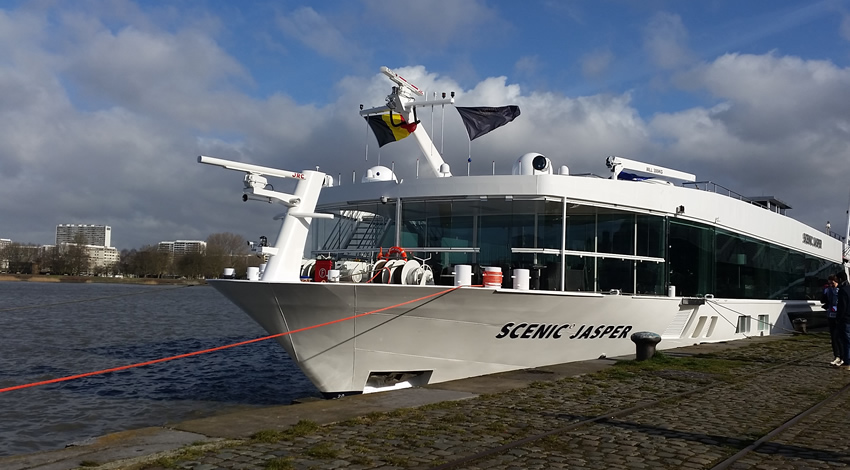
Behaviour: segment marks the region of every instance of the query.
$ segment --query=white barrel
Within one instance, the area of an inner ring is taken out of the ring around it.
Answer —
[[[670,285],[669,287],[668,285],[668,297],[676,297],[676,288],[674,285]]]
[[[222,278],[230,279],[235,278],[235,269],[233,268],[224,268],[223,275],[222,273]]]
[[[471,285],[472,265],[467,265],[459,264],[454,267],[454,286]]]
[[[529,290],[530,276],[530,269],[514,269],[513,274],[513,289],[526,291]]]
[[[340,282],[340,270],[333,269],[328,271],[328,282],[330,282],[335,283]]]
[[[248,280],[254,281],[259,280],[259,267],[248,267],[247,270],[247,276]]]

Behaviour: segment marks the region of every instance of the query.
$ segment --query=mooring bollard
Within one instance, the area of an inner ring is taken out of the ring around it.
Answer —
[[[807,319],[803,318],[795,318],[792,322],[793,327],[795,332],[798,333],[807,334]]]
[[[637,332],[630,336],[631,340],[636,344],[636,360],[641,361],[651,359],[654,355],[656,350],[656,346],[661,340],[661,335],[651,332]]]

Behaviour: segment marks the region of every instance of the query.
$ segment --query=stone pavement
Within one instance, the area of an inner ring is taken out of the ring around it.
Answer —
[[[713,468],[796,415],[850,384],[850,372],[828,366],[831,356],[828,337],[823,332],[808,335],[762,337],[728,343],[701,345],[664,352],[663,357],[644,362],[601,360],[506,373],[414,389],[266,409],[182,423],[166,431],[179,436],[197,436],[198,444],[132,459],[93,453],[27,466],[0,458],[0,468],[72,468],[55,466],[72,460],[86,468],[212,469],[393,469],[418,468],[511,469],[574,468],[578,469]],[[845,438],[850,415],[850,391],[805,418],[756,451],[731,464],[728,468],[836,468],[850,465],[850,439]],[[639,407],[663,398],[669,398],[652,406]],[[601,419],[581,425],[575,423],[593,418]],[[638,407],[628,414],[617,414],[632,407]]]

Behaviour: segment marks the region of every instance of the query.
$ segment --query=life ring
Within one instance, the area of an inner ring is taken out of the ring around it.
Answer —
[[[390,247],[386,254],[386,258],[389,259],[392,254],[398,254],[403,260],[407,261],[407,255],[404,249],[400,247],[396,246]]]

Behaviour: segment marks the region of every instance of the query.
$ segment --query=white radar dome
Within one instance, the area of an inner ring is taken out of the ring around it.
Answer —
[[[552,174],[553,172],[551,160],[539,153],[527,153],[518,158],[512,169],[512,174],[517,175],[531,175]]]
[[[396,176],[390,168],[383,166],[376,166],[369,168],[366,173],[360,181],[364,183],[369,182],[392,181],[397,181]]]

